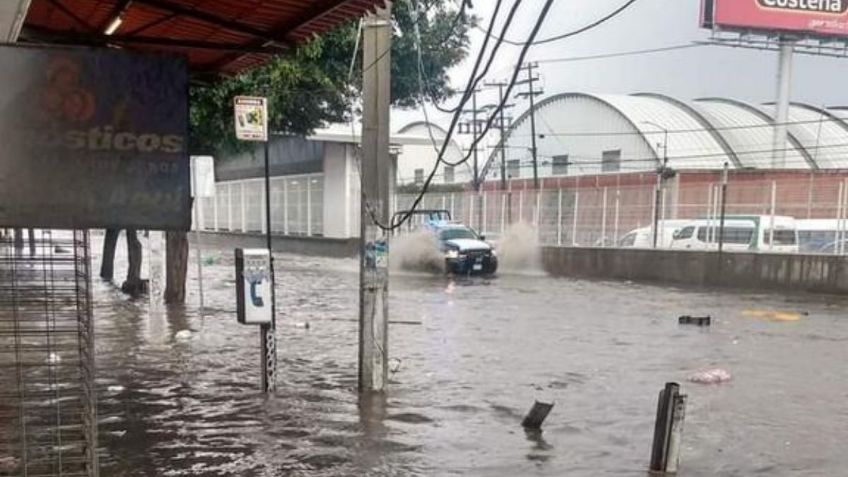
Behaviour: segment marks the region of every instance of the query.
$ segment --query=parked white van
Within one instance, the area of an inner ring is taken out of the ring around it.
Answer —
[[[653,248],[653,227],[649,226],[632,230],[619,239],[617,246],[622,247],[647,248]],[[659,228],[660,232],[657,238],[657,244],[658,248],[669,248],[673,240],[674,234],[692,221],[686,220],[664,220],[659,223]]]
[[[725,217],[723,240],[723,249],[729,251],[753,251],[783,253],[795,253],[799,252],[797,224],[794,218],[782,216],[748,216],[734,215]],[[705,250],[718,250],[720,227],[720,221],[715,219],[706,220],[702,219],[693,221],[680,229],[675,235],[671,243],[671,248],[676,249]]]

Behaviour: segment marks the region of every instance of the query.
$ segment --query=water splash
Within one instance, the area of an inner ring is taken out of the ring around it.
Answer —
[[[392,238],[390,249],[389,263],[392,270],[416,271],[434,273],[444,273],[445,260],[434,237],[429,232],[419,231]]]
[[[497,244],[500,270],[508,272],[541,272],[541,249],[539,245],[537,231],[531,224],[520,222],[510,226]]]

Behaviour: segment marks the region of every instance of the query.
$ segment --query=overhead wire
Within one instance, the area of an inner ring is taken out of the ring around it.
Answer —
[[[607,15],[597,20],[578,29],[562,34],[539,40],[534,40],[529,44],[534,45],[541,45],[565,39],[585,32],[595,28],[603,24],[617,16],[633,5],[637,0],[628,0],[614,11]],[[504,38],[505,43],[515,46],[524,46],[527,42],[520,42],[511,40]]]
[[[399,227],[408,220],[419,206],[441,164],[458,165],[469,159],[470,153],[463,160],[456,163],[449,163],[444,160],[444,154],[451,139],[459,117],[458,112],[452,119],[439,155],[430,173],[424,183],[421,191],[413,202],[411,207],[401,216],[399,221],[390,225],[380,224],[375,215],[371,213],[372,220],[384,230],[392,230]],[[537,35],[551,7],[553,0],[546,0],[544,5],[531,32],[527,44],[522,49],[517,66],[514,71],[513,77],[508,86],[507,93],[494,112],[495,116],[502,110],[516,81],[522,64],[533,41]],[[473,81],[483,55],[479,55],[474,70],[468,81]],[[464,91],[462,104],[467,102],[470,91]],[[490,129],[494,116],[491,116],[486,126]],[[475,148],[482,136],[474,143]],[[494,25],[493,21],[490,26]]]

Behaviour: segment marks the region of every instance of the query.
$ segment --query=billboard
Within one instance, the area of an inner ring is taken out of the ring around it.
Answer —
[[[178,57],[130,53],[115,49],[25,47],[21,46],[0,46],[0,160],[0,227],[80,228],[188,229],[190,225],[190,184],[188,151],[188,71],[184,60]]]
[[[750,31],[772,34],[780,33],[801,36],[831,39],[848,36],[848,0],[702,0],[701,25],[706,28],[716,28],[725,30]]]

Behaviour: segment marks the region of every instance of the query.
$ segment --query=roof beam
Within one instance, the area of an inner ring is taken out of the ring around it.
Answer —
[[[129,35],[108,35],[95,33],[89,34],[77,34],[54,30],[32,27],[24,27],[21,37],[31,42],[47,42],[74,45],[138,45],[165,46],[192,49],[228,51],[244,54],[252,53],[275,54],[282,52],[278,47],[251,47],[237,44],[157,37],[153,37]]]
[[[279,38],[272,35],[268,32],[251,26],[200,10],[186,7],[168,0],[134,0],[135,3],[146,5],[161,10],[177,14],[186,17],[191,18],[235,32],[259,38],[268,43],[292,46],[292,43],[284,38]]]
[[[350,0],[323,0],[316,3],[300,15],[290,20],[275,26],[273,31],[276,35],[280,35],[286,37],[292,32],[327,14],[348,2]],[[220,60],[211,65],[211,69],[220,69],[239,59],[243,55],[235,54],[225,56]],[[252,46],[258,46],[255,42]]]
[[[93,26],[89,24],[82,19],[72,11],[59,0],[46,0],[51,4],[60,11],[70,18],[76,23],[83,28],[84,31],[91,32],[95,30]]]

